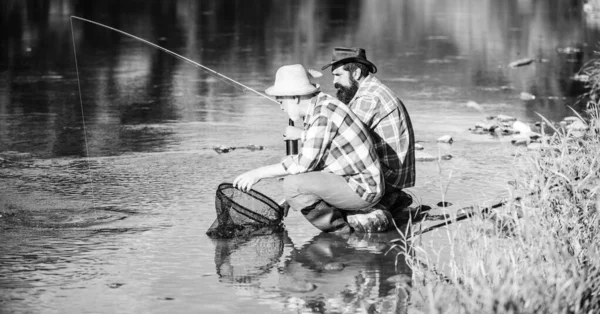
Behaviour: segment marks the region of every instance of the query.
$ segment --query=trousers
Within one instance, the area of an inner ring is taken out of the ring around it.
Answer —
[[[342,231],[350,228],[345,218],[346,215],[367,210],[376,204],[376,202],[371,203],[364,200],[349,186],[344,178],[338,175],[326,172],[316,171],[287,176],[284,180],[283,189],[285,198],[290,207],[295,210],[299,210],[309,222],[319,229],[325,232]]]

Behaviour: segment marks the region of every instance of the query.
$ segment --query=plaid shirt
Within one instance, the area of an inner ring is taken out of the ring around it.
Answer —
[[[323,171],[339,175],[345,178],[349,186],[364,200],[368,202],[374,202],[379,200],[383,192],[383,184],[378,157],[368,130],[357,118],[347,106],[333,97],[323,93],[319,93],[304,118],[304,129],[301,140],[302,147],[298,155],[288,156],[281,163],[288,173],[293,174],[315,171]]]
[[[372,132],[371,134],[375,143],[375,147],[381,163],[381,167],[386,185],[400,189],[415,186],[414,134],[410,118],[402,102],[391,90],[372,75],[368,75],[360,84],[357,93],[348,105],[356,115]]]

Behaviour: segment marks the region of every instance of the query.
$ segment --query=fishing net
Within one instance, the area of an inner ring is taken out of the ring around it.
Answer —
[[[229,238],[246,237],[264,234],[269,234],[282,231],[283,227],[282,222],[284,210],[278,204],[268,197],[261,193],[254,190],[247,192],[237,189],[230,183],[223,183],[218,186],[216,194],[215,205],[217,217],[207,232],[210,237],[219,238]]]

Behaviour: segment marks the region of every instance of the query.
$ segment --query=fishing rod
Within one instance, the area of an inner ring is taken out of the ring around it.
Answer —
[[[93,24],[116,32],[140,41],[148,45],[163,51],[179,59],[187,62],[193,64],[193,65],[206,71],[223,79],[228,82],[230,82],[242,87],[242,90],[248,90],[257,94],[278,104],[280,103],[276,100],[256,90],[230,78],[190,59],[149,41],[139,37],[126,32],[101,23],[87,19],[75,16],[71,16],[71,19],[75,19]]]
[[[399,242],[413,238],[434,230],[441,227],[470,218],[476,215],[476,212],[468,212],[468,210],[473,210],[478,207],[471,205],[460,209],[456,212],[463,212],[465,213],[456,216],[456,218],[446,220],[438,224],[431,226],[416,233],[408,236],[404,239],[398,239],[391,242]],[[488,206],[482,208],[479,212],[481,214],[489,214],[491,210],[504,206],[510,202],[517,202],[526,197],[533,196],[539,192],[535,191],[524,196],[520,196],[509,200],[503,200],[495,204]]]

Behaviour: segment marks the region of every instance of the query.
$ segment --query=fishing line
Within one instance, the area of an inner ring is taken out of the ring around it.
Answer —
[[[227,83],[233,83],[240,87],[242,87],[242,91],[248,90],[257,94],[278,104],[280,104],[276,100],[254,89],[232,79],[207,67],[200,64],[190,59],[169,50],[163,47],[144,39],[115,28],[108,26],[104,24],[83,18],[75,16],[71,16],[71,26],[73,19],[77,19],[86,22],[114,31],[121,34],[132,38],[142,42],[152,47],[156,48],[169,54],[181,60],[185,61],[214,75],[215,75],[223,81]]]
[[[95,206],[94,189],[94,185],[89,158],[90,155],[89,152],[87,134],[82,98],[82,96],[80,80],[77,57],[75,39],[73,25],[73,21],[71,18],[70,22],[71,26],[72,39],[74,51],[75,63],[77,78],[79,95],[80,105],[82,117],[82,121],[84,136],[85,145],[86,153],[86,160],[88,168],[88,171],[91,188],[92,204],[92,208],[96,207]]]

